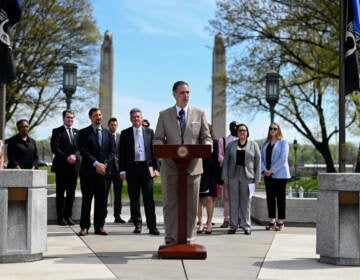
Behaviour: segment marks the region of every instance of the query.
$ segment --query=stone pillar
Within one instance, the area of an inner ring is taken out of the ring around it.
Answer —
[[[320,256],[320,262],[339,265],[360,265],[360,239],[359,216],[360,173],[323,173],[318,175],[318,204],[316,234],[316,251]]]
[[[215,40],[213,52],[213,58],[212,81],[212,117],[211,119],[213,130],[217,139],[226,136],[226,77],[226,60],[224,42],[223,35],[219,33],[215,36]]]
[[[41,259],[46,249],[47,231],[47,172],[40,170],[14,170],[9,169],[0,171],[0,263],[21,262],[33,261]]]
[[[112,34],[108,29],[105,33],[103,43],[101,47],[100,77],[99,102],[99,107],[102,112],[103,118],[103,123],[106,127],[109,118],[113,117],[113,67],[114,63],[113,60],[114,54],[112,40]]]

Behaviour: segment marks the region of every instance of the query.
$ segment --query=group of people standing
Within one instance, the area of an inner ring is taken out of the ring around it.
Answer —
[[[250,134],[246,124],[233,121],[229,124],[230,133],[226,138],[222,138],[217,141],[218,145],[213,151],[217,154],[217,161],[221,167],[221,177],[223,181],[224,222],[220,227],[225,228],[229,227],[228,234],[235,234],[238,227],[241,227],[246,235],[251,235],[251,220],[250,216],[251,204],[251,192],[259,185],[262,175],[264,178],[268,210],[269,222],[266,226],[266,230],[276,230],[280,231],[284,229],[284,224],[286,204],[286,184],[290,176],[288,161],[289,146],[287,140],[283,138],[282,132],[278,123],[272,122],[269,127],[267,138],[263,144],[261,150],[256,142],[248,139]],[[204,229],[201,216],[202,198],[200,197],[199,202],[198,233],[202,233]],[[211,225],[212,211],[208,211],[207,229],[206,233],[211,233]],[[214,178],[216,173],[212,170],[208,174]],[[216,164],[216,156],[211,160]],[[217,186],[217,182],[211,181],[213,185]],[[277,211],[278,220],[276,222],[276,209]],[[204,178],[207,178],[206,173],[204,173]],[[209,205],[213,206],[213,201]]]
[[[130,118],[131,126],[117,134],[118,123],[116,118],[109,119],[107,128],[102,127],[102,114],[99,108],[91,108],[88,113],[91,125],[79,130],[73,127],[75,113],[69,109],[63,112],[63,125],[52,130],[51,147],[54,156],[52,168],[56,175],[56,199],[57,221],[59,225],[73,225],[72,208],[78,176],[80,177],[82,200],[79,236],[87,236],[91,225],[90,215],[92,202],[94,197],[94,234],[105,235],[109,234],[104,228],[107,212],[107,203],[111,182],[114,188],[114,223],[126,223],[121,217],[122,201],[121,203],[122,181],[127,180],[130,203],[131,220],[134,225],[134,233],[139,234],[142,230],[142,218],[140,210],[140,191],[143,197],[147,227],[152,235],[160,235],[156,225],[155,205],[153,197],[153,178],[159,176],[160,167],[159,162],[153,155],[153,145],[172,144],[203,144],[212,146],[212,156],[208,159],[192,158],[187,169],[187,228],[187,240],[192,243],[197,233],[212,234],[212,218],[216,197],[220,194],[219,184],[223,184],[224,202],[224,219],[223,228],[230,227],[227,234],[235,234],[240,222],[245,234],[251,234],[250,206],[251,202],[251,187],[255,189],[264,175],[265,181],[269,219],[266,230],[282,230],[284,226],[286,197],[285,190],[287,180],[290,176],[288,162],[288,143],[283,137],[279,124],[272,122],[269,128],[268,135],[260,150],[257,143],[248,139],[250,134],[246,124],[234,122],[229,123],[230,135],[216,141],[203,111],[189,104],[190,94],[189,84],[181,80],[173,84],[172,93],[176,104],[160,112],[155,132],[148,127],[149,123],[144,122],[141,110],[137,108],[130,109]],[[165,244],[169,245],[178,243],[178,199],[177,195],[178,171],[175,162],[171,159],[162,159],[161,172],[165,234]],[[8,140],[8,168],[36,168],[38,159],[35,141],[28,136],[29,124],[25,119],[17,122],[18,134]],[[203,199],[207,203],[207,213],[206,232],[202,217]],[[0,153],[3,145],[0,141]],[[276,222],[276,206],[278,215]]]

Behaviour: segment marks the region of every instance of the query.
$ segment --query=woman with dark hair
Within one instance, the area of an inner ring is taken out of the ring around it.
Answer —
[[[279,124],[272,122],[269,127],[268,135],[266,140],[262,146],[261,153],[261,170],[264,177],[266,192],[268,210],[269,222],[265,230],[275,230],[280,231],[284,229],[284,224],[286,205],[286,185],[287,181],[290,177],[290,174],[288,162],[288,156],[289,148],[288,141],[284,139]],[[277,205],[278,218],[278,222],[275,224],[276,216],[276,207]]]
[[[36,169],[38,164],[38,155],[36,143],[34,139],[29,136],[29,124],[27,120],[21,118],[16,124],[19,133],[15,135],[8,140],[7,154],[8,158],[8,163],[7,168],[18,169]]]
[[[226,149],[223,163],[222,176],[224,180],[224,186],[228,187],[230,207],[230,229],[228,230],[228,234],[235,234],[238,224],[239,216],[243,224],[244,233],[247,235],[251,235],[251,224],[250,211],[251,201],[249,185],[253,184],[257,187],[261,178],[261,172],[260,151],[258,145],[255,141],[248,140],[249,134],[248,127],[244,124],[239,124],[237,131],[238,140],[229,143]]]
[[[212,221],[215,204],[215,199],[218,195],[218,186],[216,182],[216,175],[218,163],[218,141],[214,139],[214,133],[213,135],[212,125],[208,124],[213,141],[213,151],[211,157],[203,159],[203,173],[201,176],[199,195],[198,208],[198,224],[197,233],[203,233],[204,229],[206,234],[212,234]],[[204,228],[202,217],[203,203],[205,201],[207,214],[206,231]]]

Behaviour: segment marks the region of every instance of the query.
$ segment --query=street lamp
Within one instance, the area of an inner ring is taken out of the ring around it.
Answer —
[[[294,163],[295,179],[297,175],[297,152],[298,144],[296,138],[293,142],[294,156]]]
[[[270,108],[271,122],[275,121],[274,120],[274,108],[279,99],[279,85],[280,75],[276,72],[273,72],[273,71],[266,74],[266,100],[269,104]]]
[[[71,106],[72,97],[76,90],[77,82],[77,67],[78,69],[77,63],[70,59],[68,61],[63,64],[63,90],[65,94],[66,98],[66,108],[69,110]]]

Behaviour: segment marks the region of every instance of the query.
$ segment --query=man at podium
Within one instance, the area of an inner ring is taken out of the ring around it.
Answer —
[[[176,101],[175,105],[159,113],[153,144],[205,144],[212,145],[212,140],[204,111],[203,111],[188,104],[190,95],[189,85],[183,81],[174,82],[173,89],[173,95]],[[169,245],[178,243],[178,194],[177,190],[178,178],[178,172],[176,164],[172,159],[164,159],[162,160],[161,177],[163,200],[163,208],[165,231],[165,243]],[[199,190],[201,175],[203,171],[201,158],[195,158],[188,164],[187,172],[187,241],[191,243],[194,239],[196,231],[196,220]]]

